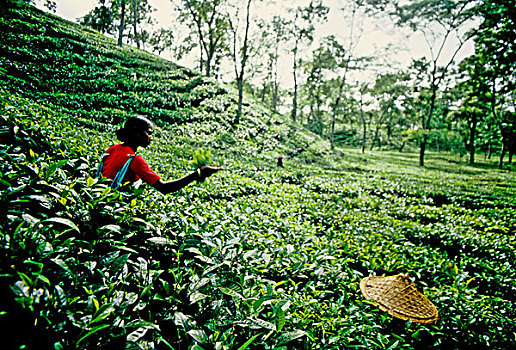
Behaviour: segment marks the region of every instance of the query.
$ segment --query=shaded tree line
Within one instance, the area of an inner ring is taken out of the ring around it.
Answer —
[[[118,37],[118,46],[122,46],[125,37],[136,44],[137,48],[142,48],[145,43],[149,41],[150,33],[145,29],[145,25],[149,25],[155,22],[150,14],[156,10],[149,4],[148,0],[99,0],[98,5],[93,8],[88,14],[79,19],[79,23],[90,27],[98,31],[103,34],[108,34]]]
[[[426,149],[449,150],[468,155],[470,163],[475,163],[475,152],[482,149],[489,158],[494,151],[500,153],[500,168],[507,153],[512,160],[516,128],[514,98],[515,68],[515,27],[513,12],[514,0],[419,0],[410,2],[394,0],[348,0],[341,11],[344,25],[341,33],[316,39],[315,32],[318,25],[326,21],[330,10],[323,0],[304,1],[278,14],[263,15],[259,7],[269,4],[266,0],[243,1],[227,0],[172,0],[176,13],[171,22],[187,28],[179,43],[174,43],[172,29],[160,28],[152,33],[146,32],[154,10],[146,0],[99,0],[98,5],[80,21],[103,33],[117,35],[120,46],[125,37],[139,47],[146,43],[158,54],[170,48],[177,59],[196,51],[199,72],[209,77],[220,78],[224,65],[232,67],[233,80],[238,90],[237,124],[243,112],[242,105],[246,92],[261,100],[274,111],[291,114],[292,119],[329,140],[331,147],[348,144],[358,146],[365,152],[366,147],[396,147],[403,150],[408,143],[419,146],[419,164],[424,167]],[[394,71],[389,67],[379,67],[375,78],[368,82],[358,81],[356,74],[378,66],[378,57],[359,57],[355,49],[361,38],[362,25],[357,19],[366,16],[389,16],[396,26],[412,31],[426,44],[428,54],[414,59],[405,71]],[[457,58],[468,42],[475,45],[475,54],[460,62]],[[289,75],[293,86],[284,89],[280,82]],[[451,54],[447,50],[452,40],[455,44]]]

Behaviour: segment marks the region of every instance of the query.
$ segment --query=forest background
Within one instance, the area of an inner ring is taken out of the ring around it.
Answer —
[[[470,164],[475,163],[475,152],[482,151],[487,159],[495,153],[499,155],[501,169],[506,153],[511,160],[515,148],[514,77],[514,21],[511,16],[514,6],[513,1],[390,1],[386,0],[332,1],[301,1],[229,0],[195,1],[106,0],[83,2],[82,7],[74,3],[72,13],[68,2],[41,0],[37,4],[54,12],[61,10],[71,17],[81,11],[85,13],[76,20],[105,34],[118,38],[119,44],[128,43],[197,69],[206,76],[234,83],[240,94],[240,115],[244,92],[262,101],[273,110],[290,114],[293,120],[329,140],[332,148],[336,145],[389,148],[402,150],[408,144],[419,148],[419,164],[424,165],[425,149],[453,151],[461,157],[468,154]]]

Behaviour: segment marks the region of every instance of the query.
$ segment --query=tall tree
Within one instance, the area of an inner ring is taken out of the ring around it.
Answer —
[[[133,21],[134,39],[138,49],[140,49],[140,42],[137,28],[138,20],[138,0],[133,0],[132,6],[133,8]]]
[[[96,6],[89,12],[86,15],[79,19],[79,23],[90,27],[98,31],[103,34],[112,32],[114,28],[113,24],[115,20],[115,15],[111,6],[109,6],[109,0],[100,0],[98,5]]]
[[[296,7],[294,15],[294,19],[292,20],[290,33],[294,44],[292,51],[293,55],[293,77],[294,87],[292,105],[292,112],[291,112],[293,121],[297,121],[298,105],[298,76],[299,56],[300,45],[304,44],[308,45],[312,42],[315,29],[314,23],[318,21],[326,21],[329,8],[323,5],[322,0],[311,0],[307,7]]]
[[[142,40],[148,38],[148,33],[144,33],[143,29],[138,30],[145,24],[153,24],[153,19],[150,13],[156,10],[150,5],[148,0],[133,0],[129,2],[125,0],[99,0],[99,4],[83,17],[79,19],[79,23],[86,25],[103,33],[112,34],[116,34],[118,38],[118,45],[122,46],[124,37],[133,40],[137,47],[140,48]],[[128,6],[133,16],[126,16]],[[132,25],[132,35],[127,29]]]
[[[260,62],[256,62],[263,65],[262,69],[266,72],[264,78],[262,96],[262,100],[264,100],[267,94],[270,100],[268,102],[272,110],[276,110],[279,102],[280,84],[278,78],[278,74],[280,54],[284,49],[282,45],[288,40],[288,29],[289,23],[288,19],[275,14],[270,22],[261,21],[257,23],[261,34],[259,38],[260,46],[260,50],[265,54],[267,61],[263,63],[265,57],[260,57]]]
[[[362,136],[361,151],[363,155],[365,152],[367,136],[367,128],[368,124],[367,117],[369,113],[363,109],[368,105],[368,102],[364,101],[364,97],[369,91],[369,87],[367,83],[362,83],[359,87],[358,91],[359,93],[359,101],[360,119],[362,123]]]
[[[337,76],[335,83],[336,87],[331,95],[332,102],[331,105],[331,117],[329,135],[329,139],[332,150],[335,146],[334,140],[335,128],[339,106],[343,96],[344,88],[347,82],[347,76],[349,71],[356,68],[358,63],[367,60],[364,58],[355,57],[354,52],[357,45],[360,40],[362,32],[360,31],[356,34],[356,16],[358,8],[356,4],[352,5],[350,17],[346,22],[350,24],[349,25],[347,36],[347,45],[342,44],[333,37],[329,37],[328,46],[333,58],[333,62],[331,65],[332,70],[334,70]]]
[[[325,72],[332,63],[333,61],[332,53],[327,48],[323,42],[312,53],[312,59],[309,61],[300,61],[300,65],[306,73],[307,79],[304,88],[306,92],[309,104],[309,114],[307,119],[307,123],[310,130],[322,136],[324,127],[323,112],[321,108],[323,103],[322,95],[329,90],[328,85],[332,83],[326,77]]]
[[[184,44],[190,47],[195,46],[199,47],[200,51],[199,63],[202,72],[207,76],[211,76],[218,61],[217,56],[222,55],[225,48],[225,41],[227,37],[229,25],[228,23],[227,12],[223,7],[227,5],[227,0],[180,0],[183,6],[178,8],[179,12],[179,21],[188,25],[191,35]],[[195,38],[196,42],[192,43],[190,38]]]
[[[423,83],[428,84],[429,91],[428,100],[428,107],[425,114],[422,118],[422,128],[424,132],[420,141],[420,153],[419,162],[420,166],[424,166],[424,160],[428,139],[428,134],[432,126],[438,92],[445,80],[450,67],[456,62],[456,56],[472,36],[466,29],[476,18],[475,14],[478,10],[478,0],[416,0],[409,2],[397,0],[357,0],[362,4],[366,3],[381,11],[388,9],[391,16],[397,21],[397,25],[409,27],[415,32],[419,32],[428,46],[429,57],[419,61],[417,67],[421,70],[417,73],[424,77]],[[450,57],[445,57],[447,46],[453,38],[458,42]]]
[[[128,33],[128,37],[134,42],[139,50],[149,37],[149,35],[144,28],[144,25],[151,25],[154,23],[154,19],[150,14],[156,10],[155,8],[150,5],[149,0],[133,0],[130,4],[130,8],[132,13],[132,17],[127,21],[128,25],[132,25],[132,34]]]
[[[240,9],[237,7],[235,18],[233,19],[229,17],[231,31],[233,36],[232,45],[232,56],[234,64],[234,69],[238,92],[238,103],[236,124],[238,124],[242,115],[243,93],[244,76],[249,55],[248,48],[249,50],[249,30],[251,22],[250,17],[250,9],[252,0],[248,0],[245,9],[244,31],[243,35],[239,35],[239,27],[238,20],[240,16]]]
[[[461,95],[462,100],[458,116],[460,119],[465,121],[468,126],[469,138],[467,145],[470,156],[469,163],[474,165],[475,159],[477,131],[477,126],[485,121],[490,113],[490,106],[491,94],[489,84],[485,82],[490,80],[488,71],[485,68],[482,57],[477,54],[464,60],[461,65],[462,71],[466,75],[466,79],[458,83],[456,87],[457,94]]]
[[[173,47],[174,34],[172,29],[160,28],[152,33],[149,39],[149,43],[151,46],[153,51],[158,53],[160,56],[162,52]]]
[[[126,4],[126,0],[121,0],[120,7],[120,18],[118,34],[118,46],[122,46],[123,42],[123,33],[125,25],[125,18]]]
[[[350,68],[350,61],[351,59],[350,50],[345,48],[333,35],[323,38],[320,49],[314,64],[319,64],[318,68],[322,70],[325,82],[324,91],[327,98],[330,104],[329,109],[330,117],[328,135],[331,147],[334,150],[334,142],[335,126],[337,117],[338,109],[343,96],[347,73]]]
[[[493,119],[497,121],[502,138],[502,150],[498,167],[503,168],[503,159],[507,150],[515,143],[510,136],[515,134],[511,129],[516,127],[509,116],[511,112],[504,108],[505,101],[514,101],[514,92],[516,85],[516,21],[514,13],[516,6],[516,0],[483,0],[478,8],[483,20],[477,32],[475,39],[475,49],[482,61],[482,67],[486,70],[491,97],[491,111]]]
[[[393,122],[394,118],[399,112],[398,105],[406,98],[409,93],[409,86],[407,85],[409,77],[407,73],[401,72],[396,73],[387,73],[378,75],[373,86],[371,87],[370,92],[375,101],[378,106],[378,114],[375,119],[375,127],[374,134],[372,139],[371,150],[377,142],[381,126],[385,123],[386,129],[387,139],[390,145],[392,143],[393,129]]]
[[[483,0],[478,8],[483,20],[476,33],[475,42],[475,49],[482,57],[486,68],[490,69],[501,92],[506,93],[512,91],[516,88],[516,18],[515,14],[516,0]]]

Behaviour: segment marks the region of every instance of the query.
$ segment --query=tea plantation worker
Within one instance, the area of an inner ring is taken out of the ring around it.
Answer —
[[[195,181],[201,182],[215,173],[222,169],[222,167],[215,167],[210,165],[206,165],[183,177],[175,180],[163,181],[159,175],[153,171],[141,156],[136,154],[137,150],[140,146],[145,148],[149,146],[152,141],[152,134],[154,130],[154,124],[144,116],[136,115],[127,119],[123,127],[116,132],[118,139],[123,143],[114,145],[108,148],[105,155],[100,164],[98,176],[102,175],[107,178],[114,179],[112,187],[116,189],[120,183],[130,182],[131,184],[140,179],[153,187],[161,193],[166,194],[177,191]],[[119,171],[125,167],[127,172]],[[118,184],[114,184],[118,175]]]

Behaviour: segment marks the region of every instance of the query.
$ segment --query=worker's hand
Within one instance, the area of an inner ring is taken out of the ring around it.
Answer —
[[[200,168],[199,167],[200,173],[200,177],[199,181],[201,182],[205,179],[209,177],[215,173],[221,170],[223,170],[223,167],[217,167],[210,165],[205,165]]]

